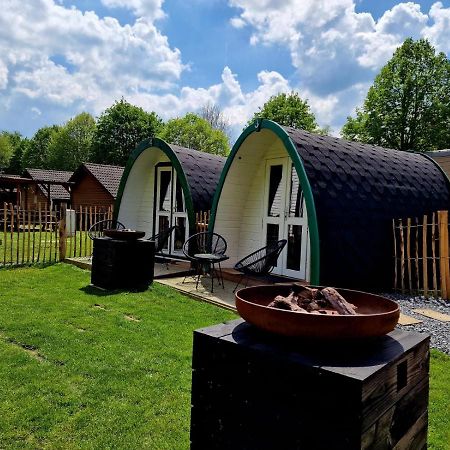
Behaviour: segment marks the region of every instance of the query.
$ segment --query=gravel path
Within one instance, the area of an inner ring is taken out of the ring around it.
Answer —
[[[450,301],[446,301],[439,298],[438,299],[432,298],[427,299],[422,296],[413,297],[399,294],[382,294],[385,296],[394,300],[399,303],[402,313],[422,321],[422,323],[411,325],[398,325],[399,328],[411,331],[424,332],[431,335],[431,347],[435,348],[450,355],[450,322],[443,322],[433,319],[424,316],[413,312],[412,309],[431,309],[435,311],[450,315]]]

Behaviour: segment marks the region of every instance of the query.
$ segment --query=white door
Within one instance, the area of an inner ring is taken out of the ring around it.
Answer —
[[[306,209],[303,194],[295,168],[289,158],[274,158],[266,161],[266,182],[263,223],[263,245],[282,239],[286,239],[287,243],[278,260],[278,264],[273,272],[277,274],[305,280],[307,276],[308,254],[308,233]]]
[[[177,255],[182,255],[182,247],[188,236],[188,222],[183,191],[181,185],[178,181],[175,170],[171,167],[167,166],[157,168],[156,214],[155,235],[174,225],[178,227],[171,235],[167,244],[163,251],[170,254]]]

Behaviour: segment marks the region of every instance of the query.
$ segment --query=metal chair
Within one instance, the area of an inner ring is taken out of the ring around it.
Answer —
[[[216,233],[204,232],[200,232],[190,237],[184,244],[182,249],[184,254],[190,261],[194,263],[196,270],[196,289],[198,289],[198,284],[203,271],[203,267],[207,264],[210,268],[211,284],[211,292],[213,292],[214,282],[214,275],[218,273],[217,278],[224,289],[224,282],[220,263],[230,258],[225,255],[227,248],[227,244],[225,239],[220,235]],[[218,272],[214,265],[218,264]]]
[[[163,250],[166,246],[168,242],[171,235],[177,227],[174,225],[151,237],[148,239],[155,241],[155,254],[159,254],[164,262],[168,271],[169,268],[168,263],[168,259],[164,255]]]
[[[93,240],[95,238],[104,237],[104,230],[111,229],[120,230],[124,230],[125,226],[120,222],[116,220],[112,219],[105,219],[95,223],[89,228],[88,233],[89,238]]]
[[[244,277],[248,278],[249,276],[254,275],[260,276],[267,275],[272,272],[273,269],[276,265],[279,257],[287,242],[287,240],[283,239],[259,249],[243,258],[235,264],[234,269],[242,273],[240,278],[233,291],[234,293],[241,283]]]

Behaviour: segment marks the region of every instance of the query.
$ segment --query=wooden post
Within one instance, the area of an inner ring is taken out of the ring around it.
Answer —
[[[54,255],[54,259],[55,263],[57,261],[59,245],[58,244],[58,237],[59,231],[58,222],[59,224],[58,215],[58,210],[56,204],[55,207],[55,225],[54,230],[55,238]],[[59,220],[61,218],[60,216]]]
[[[83,223],[82,206],[80,205],[79,227],[80,233],[79,242],[80,240],[79,251],[79,255],[81,258],[82,254],[82,249],[83,231]]]
[[[31,211],[29,208],[28,213],[28,223],[27,246],[27,263],[31,262],[30,261],[31,247],[31,240],[30,242],[31,236]]]
[[[84,256],[87,256],[87,251],[86,249],[87,245],[87,241],[88,233],[87,235],[88,227],[88,211],[86,206],[84,225]]]
[[[38,206],[38,212],[39,230],[39,238],[38,236],[39,241],[38,248],[37,260],[39,263],[40,259],[41,248],[41,244],[42,222],[42,211],[41,204],[39,201]]]
[[[33,213],[33,231],[32,254],[32,261],[34,264],[35,254],[35,249],[36,231],[36,210],[34,210]]]
[[[14,204],[10,203],[10,217],[11,221],[10,226],[10,235],[11,239],[10,254],[10,264],[13,264],[13,254],[14,234],[14,212],[13,205]]]
[[[49,260],[51,263],[52,259],[52,253],[53,247],[52,249],[53,237],[53,227],[54,223],[53,212],[53,207],[52,203],[50,203],[49,212],[50,227],[49,250]]]
[[[67,240],[66,221],[66,204],[62,202],[60,210],[59,233],[59,260],[62,261],[65,259],[66,255]]]
[[[401,278],[401,290],[403,294],[405,291],[405,282],[404,278],[405,272],[405,260],[404,262],[405,256],[404,234],[402,219],[399,220],[400,238],[400,254],[401,262],[400,260]]]
[[[411,218],[407,218],[407,245],[406,249],[407,253],[407,259],[408,279],[408,284],[410,293],[412,291],[411,266]]]
[[[47,249],[46,244],[47,244],[48,222],[48,217],[47,202],[45,203],[44,216],[44,245],[43,258],[43,262],[47,261],[46,260],[46,253]]]
[[[19,264],[20,258],[20,236],[21,238],[20,231],[20,226],[21,228],[20,219],[20,211],[21,210],[17,209],[17,238],[16,257],[16,263]]]
[[[8,211],[6,202],[4,202],[3,209],[4,218],[3,227],[3,241],[4,239],[3,246],[3,264],[5,267],[6,263],[6,257],[7,237],[7,215]]]
[[[419,292],[420,288],[419,264],[419,222],[417,217],[415,217],[415,268],[416,284],[417,292]]]
[[[427,246],[427,234],[428,230],[427,221],[427,215],[423,216],[422,240],[422,255],[423,277],[423,286],[424,296],[427,297],[428,295],[428,260],[427,255],[428,257]]]
[[[442,298],[447,299],[449,298],[449,289],[450,287],[448,283],[449,279],[448,260],[448,211],[438,211],[439,235],[439,244],[440,266],[440,274],[441,296]]]
[[[432,216],[432,251],[433,273],[433,284],[434,296],[437,297],[438,295],[437,275],[436,258],[436,245],[435,247],[436,239],[436,228],[435,213],[433,213]]]
[[[24,264],[25,252],[25,248],[26,228],[26,214],[25,210],[22,210],[22,257],[21,262],[22,266]],[[20,208],[18,213],[19,215],[20,213]]]
[[[392,220],[393,229],[393,233],[394,253],[394,290],[398,289],[397,288],[397,251],[396,236],[395,219]]]

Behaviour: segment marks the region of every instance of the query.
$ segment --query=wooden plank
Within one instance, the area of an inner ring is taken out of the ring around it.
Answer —
[[[446,314],[430,309],[413,309],[413,312],[442,322],[450,322],[450,315]]]
[[[400,255],[401,261],[400,259],[401,281],[401,290],[403,294],[405,291],[405,252],[404,237],[404,233],[402,219],[399,220],[400,240]]]
[[[56,262],[59,255],[58,249],[59,249],[58,239],[59,235],[58,218],[58,210],[56,204],[55,207],[55,218],[54,235],[55,240],[54,253],[54,261]]]
[[[447,262],[448,253],[448,249],[445,248],[445,233],[444,226],[445,228],[444,215],[444,211],[438,211],[439,238],[439,275],[441,290],[441,298],[448,298],[447,283],[445,266]]]
[[[432,250],[432,258],[433,280],[433,286],[434,296],[437,297],[438,295],[437,273],[436,258],[436,226],[435,213],[432,213],[432,244],[431,242]]]
[[[411,316],[406,315],[402,313],[400,313],[400,316],[398,322],[399,325],[414,325],[420,323],[422,323],[422,321],[415,318]]]
[[[410,293],[412,290],[412,285],[411,272],[412,274],[411,265],[411,218],[407,218],[407,235],[406,248],[407,256],[406,254],[407,259],[408,281],[408,285]]]
[[[53,231],[52,227],[54,222],[53,213],[53,206],[54,205],[50,204],[49,211],[50,228],[49,230],[50,234],[49,239],[49,259],[50,263],[52,260],[52,253],[53,245],[52,247],[53,239]]]
[[[392,220],[393,231],[393,235],[394,253],[394,290],[396,290],[398,286],[397,285],[398,281],[397,276],[398,278],[397,269],[397,251],[396,232],[395,219]]]
[[[423,288],[424,296],[428,298],[428,261],[427,238],[428,230],[427,219],[427,215],[423,215],[422,232],[422,264],[423,284]]]

